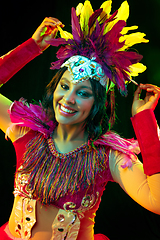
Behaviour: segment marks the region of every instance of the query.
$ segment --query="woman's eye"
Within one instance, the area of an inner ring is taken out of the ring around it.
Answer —
[[[68,90],[69,88],[69,86],[65,84],[61,84],[61,88],[65,90]]]
[[[80,90],[79,95],[84,98],[88,98],[92,95],[91,94],[85,91],[81,91]]]

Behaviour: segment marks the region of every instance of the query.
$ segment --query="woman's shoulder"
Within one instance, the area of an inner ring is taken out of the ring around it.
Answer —
[[[22,98],[18,101],[14,101],[11,106],[9,110],[8,110],[10,117],[12,123],[8,130],[8,131],[12,130],[13,126],[20,126],[15,128],[17,128],[20,135],[23,135],[31,129],[35,131],[41,132],[46,137],[50,135],[50,134],[54,129],[56,125],[56,123],[49,119],[49,117],[47,113],[40,102],[35,104],[28,103],[25,99]]]
[[[131,139],[127,139],[122,137],[118,134],[112,131],[107,131],[107,132],[94,142],[95,147],[97,145],[101,145],[107,147],[112,151],[112,155],[118,153],[116,152],[122,153],[130,157],[130,159],[136,159],[136,155],[134,154],[138,154],[140,153],[140,149],[139,146],[138,141],[133,138]]]

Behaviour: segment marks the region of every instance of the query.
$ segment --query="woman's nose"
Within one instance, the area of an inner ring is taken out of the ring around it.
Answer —
[[[73,91],[67,91],[63,98],[64,98],[65,102],[68,103],[75,104],[75,95]]]

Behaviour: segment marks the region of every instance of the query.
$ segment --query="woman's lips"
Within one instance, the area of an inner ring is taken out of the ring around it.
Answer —
[[[69,115],[70,116],[76,114],[77,111],[67,106],[65,106],[61,104],[59,104],[59,110],[61,114],[65,115]]]

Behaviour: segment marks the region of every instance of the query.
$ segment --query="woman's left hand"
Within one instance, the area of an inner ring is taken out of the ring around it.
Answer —
[[[157,104],[160,97],[160,88],[154,85],[148,84],[140,84],[135,92],[132,107],[132,116],[133,116],[137,113],[142,111],[146,109],[152,109],[154,110]],[[140,95],[142,90],[144,90],[146,91],[146,95],[144,99],[140,99]]]
[[[43,52],[45,50],[50,46],[46,41],[52,40],[50,39],[55,38],[58,31],[58,30],[57,26],[64,27],[64,25],[58,19],[50,17],[46,17],[41,24],[37,29],[33,35],[32,37]]]

